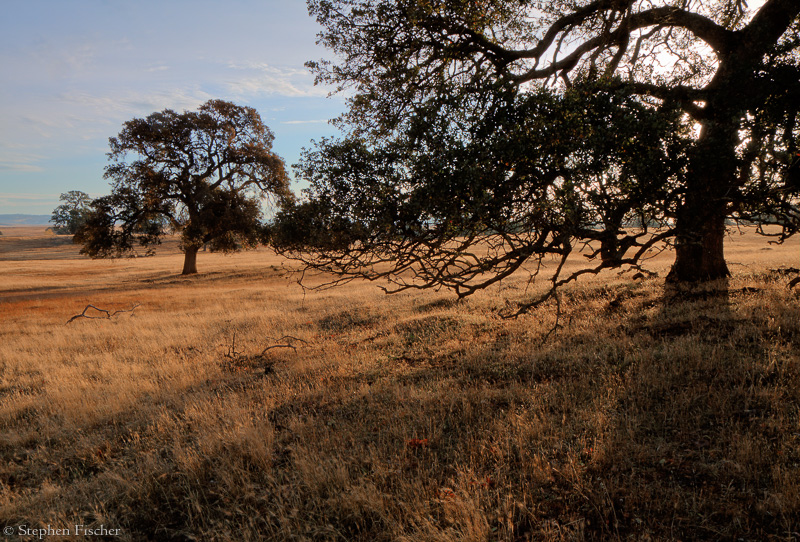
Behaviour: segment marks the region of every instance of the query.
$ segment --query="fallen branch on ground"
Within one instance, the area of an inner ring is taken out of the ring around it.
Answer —
[[[308,345],[308,342],[302,339],[292,336],[286,335],[276,340],[279,341],[287,341],[287,344],[277,344],[266,347],[261,353],[261,355],[265,354],[269,350],[277,348],[290,348],[296,351],[297,349],[292,343],[292,341],[296,341],[301,342]]]
[[[141,305],[140,303],[134,303],[130,309],[124,310],[117,310],[112,312],[108,310],[102,309],[90,304],[83,309],[82,313],[73,316],[64,324],[66,325],[79,318],[96,319],[109,319],[118,314],[128,312],[133,313],[135,309]],[[86,314],[89,309],[93,309],[99,313],[104,313],[104,316],[92,316]]]

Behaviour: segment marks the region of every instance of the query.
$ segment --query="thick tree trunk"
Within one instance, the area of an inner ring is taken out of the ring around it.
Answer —
[[[185,254],[184,265],[182,275],[194,274],[197,273],[196,258],[197,260],[198,247],[185,247]]]
[[[669,282],[689,282],[714,280],[731,276],[724,257],[725,214],[716,214],[705,218],[703,224],[689,225],[687,229],[692,231],[686,231],[676,237],[676,259],[667,278]]]
[[[685,198],[678,212],[676,227],[677,231],[675,240],[676,258],[667,280],[671,282],[689,282],[715,280],[731,276],[724,257],[725,224],[731,195],[737,188],[737,171],[735,150],[739,140],[737,131],[738,126],[728,108],[709,105],[707,110],[711,118],[705,121],[689,164]]]

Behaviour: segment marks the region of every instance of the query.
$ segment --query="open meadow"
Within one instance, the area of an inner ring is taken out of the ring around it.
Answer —
[[[11,528],[7,541],[37,539],[34,529],[96,529],[96,540],[235,541],[259,540],[472,541],[575,540],[795,540],[800,535],[800,287],[787,287],[800,264],[796,238],[777,246],[748,231],[731,230],[726,251],[732,275],[726,292],[716,284],[678,291],[663,286],[673,254],[665,253],[647,263],[660,277],[635,280],[612,271],[565,287],[558,330],[554,303],[510,321],[497,316],[507,301],[524,300],[545,286],[520,275],[458,303],[450,293],[427,290],[386,296],[372,283],[353,282],[332,290],[303,291],[294,265],[266,249],[229,256],[200,252],[197,275],[181,277],[182,256],[171,239],[152,258],[89,260],[67,238],[46,233],[43,227],[2,227],[0,242],[0,527]]]

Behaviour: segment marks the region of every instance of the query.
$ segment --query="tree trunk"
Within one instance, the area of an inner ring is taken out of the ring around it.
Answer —
[[[753,91],[760,85],[755,78],[764,55],[790,26],[800,11],[798,0],[769,0],[746,29],[741,31],[734,48],[719,53],[719,66],[713,79],[706,88],[710,90],[710,98],[703,110],[704,118],[695,153],[690,159],[685,200],[677,215],[676,258],[667,280],[671,282],[713,280],[731,276],[724,258],[723,246],[728,205],[739,188],[736,148],[740,143],[738,131],[743,112],[757,105],[758,93]]]
[[[191,246],[193,247],[185,247],[185,257],[183,270],[181,275],[186,275],[193,274],[197,273],[196,258],[197,260],[198,247]]]
[[[678,212],[676,227],[676,259],[667,278],[668,282],[689,282],[714,280],[729,277],[730,273],[724,258],[725,223],[731,194],[737,187],[736,147],[739,141],[737,130],[738,124],[731,120],[737,117],[726,107],[720,107],[710,104],[707,110],[710,118],[705,121],[689,163],[685,199]]]
[[[679,234],[676,238],[676,259],[667,278],[668,282],[690,282],[714,280],[731,276],[724,255],[725,213],[707,217],[702,224],[696,224],[696,229],[689,225],[688,230]]]

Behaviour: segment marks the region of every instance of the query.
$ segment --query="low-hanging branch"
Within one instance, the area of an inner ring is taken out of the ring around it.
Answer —
[[[672,222],[684,184],[683,156],[690,145],[688,129],[679,110],[669,107],[657,108],[617,93],[615,88],[588,84],[563,97],[544,91],[535,97],[513,97],[496,104],[493,114],[476,119],[469,133],[452,138],[453,126],[424,122],[409,140],[401,138],[370,147],[359,141],[326,142],[318,151],[307,154],[301,168],[312,183],[305,202],[281,211],[271,227],[272,243],[277,252],[302,262],[304,270],[326,274],[325,282],[307,288],[322,289],[360,279],[376,282],[387,294],[416,289],[449,289],[462,299],[532,267],[552,271],[550,288],[538,298],[502,312],[504,316],[516,316],[550,300],[557,289],[585,275],[618,268],[639,270],[651,251],[666,245],[676,233]],[[583,245],[588,261],[577,270],[563,268],[565,261]],[[559,262],[556,268],[542,264],[552,258]]]
[[[731,220],[776,225],[781,241],[800,231],[800,106],[800,2],[796,0],[698,0],[691,2],[639,0],[580,0],[541,2],[502,0],[476,2],[369,0],[309,0],[309,12],[323,28],[318,39],[337,59],[308,63],[318,81],[352,93],[349,110],[336,122],[346,135],[338,140],[324,140],[303,156],[297,172],[309,185],[302,204],[281,214],[272,230],[278,251],[303,262],[306,269],[334,274],[330,286],[359,278],[388,280],[387,293],[413,288],[448,288],[463,298],[545,258],[558,258],[591,240],[589,263],[576,272],[571,264],[550,280],[554,289],[584,275],[615,268],[638,269],[637,249],[674,248],[675,260],[666,280],[673,282],[713,281],[731,275],[724,256],[725,232]],[[621,230],[648,226],[657,242],[632,235]],[[519,308],[526,311],[552,298],[551,290]]]

